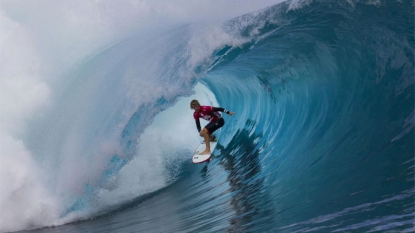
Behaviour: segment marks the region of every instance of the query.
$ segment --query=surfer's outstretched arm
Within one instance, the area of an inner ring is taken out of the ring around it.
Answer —
[[[225,109],[221,107],[213,107],[213,111],[218,111],[223,112],[231,116],[236,113],[234,112],[232,112]]]

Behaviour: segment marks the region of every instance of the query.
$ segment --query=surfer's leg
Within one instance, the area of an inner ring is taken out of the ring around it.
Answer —
[[[210,148],[210,135],[209,131],[205,128],[204,127],[200,134],[204,139],[206,147],[205,151],[201,152],[200,155],[209,154],[211,153]]]
[[[212,133],[210,136],[210,141],[212,142],[216,142],[217,140],[216,135],[215,137]]]
[[[209,123],[204,127],[208,130],[209,134],[213,136],[212,134],[218,129],[222,127],[224,124],[225,123],[223,118],[219,118],[217,121]]]
[[[205,154],[209,154],[211,153],[210,148],[210,138],[211,134],[224,125],[224,120],[225,119],[221,118],[220,119],[214,122],[211,122],[205,126],[200,135],[200,136],[204,137],[206,146],[206,150],[200,153],[201,155]]]

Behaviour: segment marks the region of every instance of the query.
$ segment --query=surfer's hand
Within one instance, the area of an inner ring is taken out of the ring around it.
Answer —
[[[229,112],[228,115],[232,116],[232,115],[236,113],[234,112]]]
[[[206,133],[203,128],[199,133],[200,136],[203,137],[204,137],[204,136]]]

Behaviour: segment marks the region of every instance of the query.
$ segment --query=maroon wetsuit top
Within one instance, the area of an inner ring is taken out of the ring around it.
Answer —
[[[220,108],[209,106],[200,106],[200,110],[197,112],[196,110],[193,115],[197,125],[198,130],[200,133],[201,128],[199,118],[202,118],[210,122],[214,122],[218,120],[222,117],[219,111],[223,112],[224,110],[224,108]]]

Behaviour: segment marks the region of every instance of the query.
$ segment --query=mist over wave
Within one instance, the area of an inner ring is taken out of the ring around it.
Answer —
[[[410,200],[414,197],[413,158],[414,103],[413,18],[410,1],[347,1],[336,3],[325,1],[290,1],[277,5],[278,1],[191,1],[57,2],[53,1],[33,2],[3,0],[1,4],[1,146],[0,177],[1,233],[63,224],[92,218],[131,206],[145,194],[161,192],[160,202],[171,208],[169,216],[162,216],[165,224],[151,225],[152,232],[207,230],[213,225],[219,230],[302,232],[308,229],[335,231],[409,229],[415,212]],[[188,104],[194,97],[205,104],[225,107],[237,113],[237,117],[225,118],[227,123],[219,133],[220,145],[211,171],[202,170],[197,178],[188,166],[190,155],[199,141]],[[144,207],[146,217],[161,219],[157,210],[166,208],[157,203]],[[223,221],[205,218],[206,211],[222,217]],[[177,192],[189,195],[188,201],[176,200]],[[194,219],[206,219],[196,225]],[[206,186],[196,185],[202,179]]]
[[[254,6],[248,2],[222,1],[177,1],[173,3],[166,1],[126,1],[115,3],[108,1],[68,1],[60,2],[52,1],[32,2],[7,0],[1,2],[1,54],[2,58],[1,89],[1,138],[2,142],[1,171],[1,204],[2,208],[1,231],[13,231],[39,226],[57,225],[70,220],[61,220],[62,215],[71,204],[84,194],[86,184],[95,187],[102,185],[101,174],[108,169],[108,161],[117,156],[126,162],[132,159],[137,151],[120,148],[120,135],[134,112],[142,106],[151,106],[161,98],[166,101],[151,111],[134,131],[141,131],[149,124],[156,113],[170,105],[180,95],[188,95],[197,76],[187,71],[204,59],[208,51],[191,51],[186,41],[167,41],[166,37],[150,45],[148,40],[158,34],[187,23],[200,22],[215,22],[266,6],[276,1],[258,1]],[[174,64],[181,55],[174,55],[177,51],[190,57],[186,64]],[[181,69],[176,71],[166,70],[163,61]],[[133,132],[129,139],[124,139],[129,143],[139,138],[140,133]],[[168,179],[161,174],[159,180]],[[168,53],[174,54],[170,61]],[[181,82],[172,82],[180,77]],[[184,35],[191,36],[185,30]],[[113,45],[121,41],[120,45]]]

